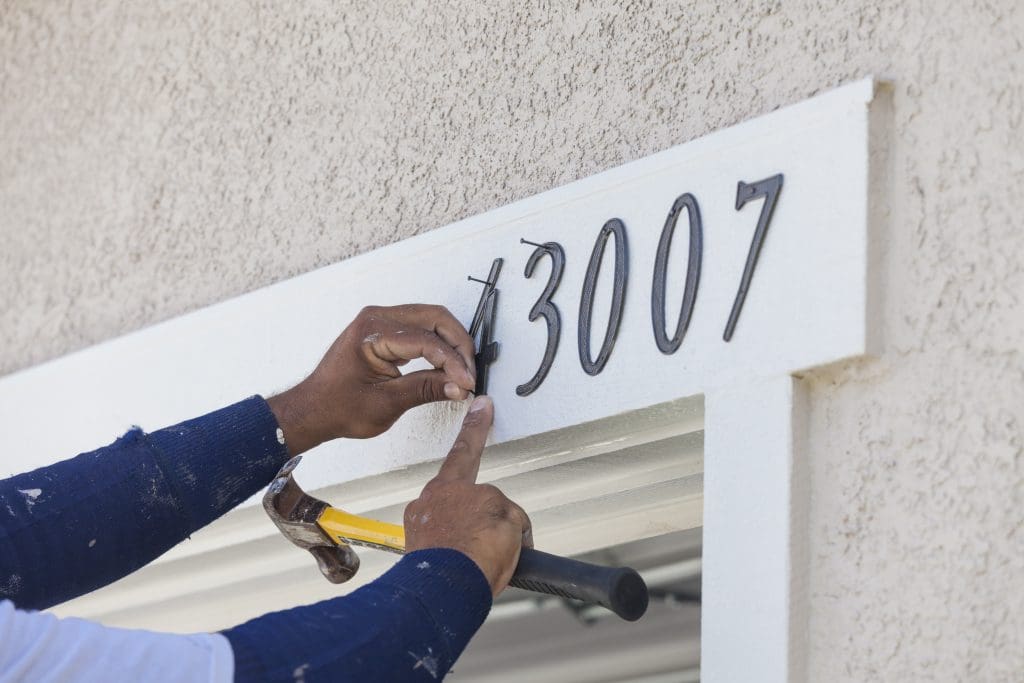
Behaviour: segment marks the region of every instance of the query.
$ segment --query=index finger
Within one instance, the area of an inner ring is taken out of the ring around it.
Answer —
[[[463,326],[447,308],[439,305],[417,304],[409,304],[392,307],[392,317],[408,325],[415,325],[433,331],[445,341],[457,350],[475,377],[475,349],[473,340]]]
[[[493,404],[490,397],[481,395],[474,399],[469,412],[464,419],[462,428],[455,442],[441,466],[436,479],[446,481],[460,480],[475,483],[488,433],[493,421]]]

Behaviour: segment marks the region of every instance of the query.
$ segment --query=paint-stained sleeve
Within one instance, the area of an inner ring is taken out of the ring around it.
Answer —
[[[19,609],[42,609],[91,591],[137,570],[267,485],[288,456],[275,418],[264,399],[256,396],[206,415],[147,435],[136,427],[109,446],[58,463],[0,481],[0,599],[10,599]]]
[[[311,605],[270,613],[225,631],[234,653],[236,683],[268,683],[274,681],[299,681],[307,683],[438,681],[444,678],[488,615],[492,602],[491,589],[480,568],[464,554],[453,549],[429,549],[410,553],[378,579],[350,594]]]

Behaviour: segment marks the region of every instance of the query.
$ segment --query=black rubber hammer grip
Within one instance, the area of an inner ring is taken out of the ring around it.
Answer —
[[[537,592],[575,599],[604,606],[626,621],[636,621],[646,612],[649,599],[647,586],[641,576],[633,569],[626,567],[605,567],[554,555],[528,548],[522,548],[518,565],[510,582],[511,586]]]

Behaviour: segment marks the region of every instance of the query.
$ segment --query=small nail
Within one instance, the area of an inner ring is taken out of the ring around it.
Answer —
[[[460,387],[454,383],[448,381],[443,388],[444,393],[449,399],[456,400],[460,400],[462,397],[462,391]]]
[[[491,402],[490,396],[482,395],[475,398],[470,407],[469,412],[476,412],[482,410],[488,406]]]

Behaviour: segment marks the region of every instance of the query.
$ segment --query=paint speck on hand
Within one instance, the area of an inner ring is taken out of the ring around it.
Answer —
[[[38,497],[42,494],[42,490],[38,488],[34,488],[32,489],[18,489],[19,493],[21,493],[25,500],[28,511],[31,510],[35,503]]]
[[[416,565],[418,569],[429,569],[431,565],[427,561],[423,561]]]
[[[413,671],[421,667],[425,669],[430,674],[432,678],[436,679],[438,671],[438,662],[432,653],[432,648],[428,648],[428,654],[421,657],[410,651],[408,653],[416,662],[413,667]]]
[[[310,667],[310,663],[305,663],[293,670],[293,680],[297,683],[305,683],[305,673]]]
[[[363,339],[363,343],[370,344],[374,343],[382,337],[381,333],[373,333],[368,335]]]
[[[279,444],[285,445],[285,438],[283,430],[279,427],[276,431],[276,437]]]
[[[88,547],[91,548],[95,546],[97,541],[95,540],[97,539],[91,539],[88,544]]]

